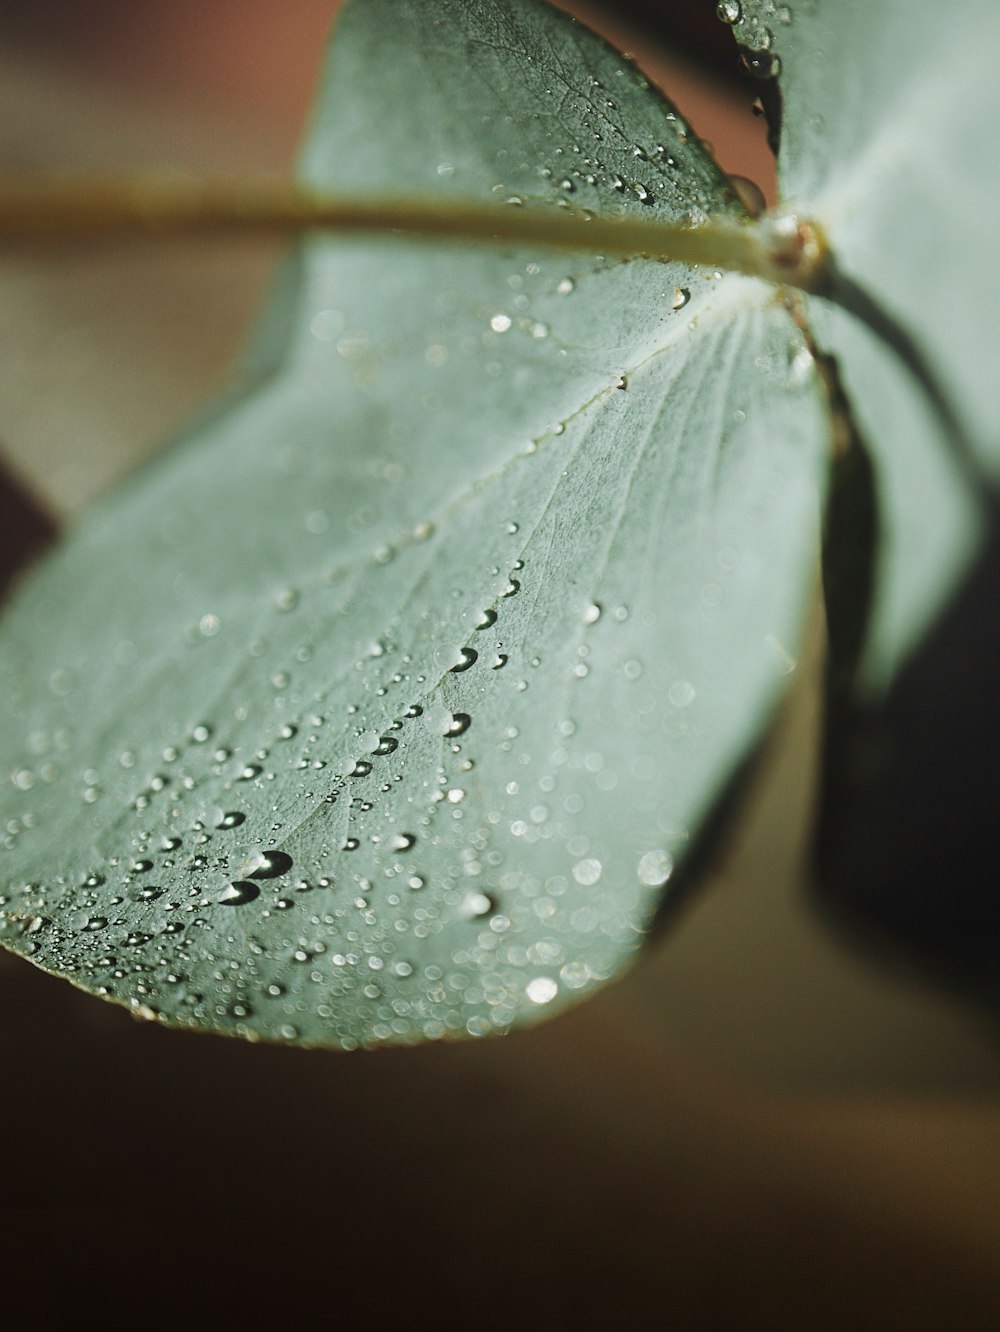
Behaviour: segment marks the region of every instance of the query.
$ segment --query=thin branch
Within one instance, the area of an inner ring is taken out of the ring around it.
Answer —
[[[434,201],[416,198],[340,198],[308,190],[287,181],[251,178],[234,181],[203,181],[179,175],[141,176],[113,179],[53,177],[0,181],[0,246],[18,242],[131,234],[266,234],[289,235],[316,228],[345,233],[391,233],[479,243],[500,243],[690,263],[739,272],[775,283],[815,291],[823,287],[829,264],[825,242],[816,227],[791,215],[766,215],[757,222],[718,216],[697,224],[625,216],[601,217],[569,208],[511,204],[491,206],[451,199]]]

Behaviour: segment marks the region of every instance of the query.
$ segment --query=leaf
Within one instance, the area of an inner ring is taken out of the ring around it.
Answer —
[[[851,409],[871,456],[878,540],[873,599],[854,696],[839,699],[829,727],[820,850],[823,902],[882,944],[903,945],[937,976],[997,1011],[1000,925],[993,882],[981,869],[993,859],[992,790],[983,766],[1000,738],[996,685],[1000,656],[995,613],[1000,557],[995,488],[1000,469],[1000,388],[994,366],[1000,287],[994,240],[1000,184],[984,150],[997,107],[994,55],[1000,34],[1000,12],[985,0],[880,6],[799,3],[787,11],[751,0],[735,33],[744,44],[769,46],[762,66],[780,61],[784,114],[779,170],[790,206],[821,221],[841,270],[833,304],[809,298],[809,317],[819,344],[836,356]],[[863,486],[835,512],[831,536],[839,558],[862,541]],[[846,615],[831,615],[831,639],[861,637],[864,598],[856,595]]]
[[[873,615],[861,683],[871,695],[883,691],[953,593],[985,541],[983,482],[1000,480],[1000,385],[993,366],[1000,293],[1000,269],[995,260],[995,218],[1000,207],[1000,179],[983,157],[983,131],[996,112],[994,55],[1000,36],[1000,12],[989,0],[874,6],[859,0],[777,6],[770,0],[746,0],[733,32],[761,72],[779,70],[783,107],[779,174],[783,196],[794,209],[820,221],[842,274],[838,305],[809,299],[809,317],[820,345],[836,357],[856,419],[873,457],[880,505],[881,544]]]
[[[41,966],[164,1021],[274,1039],[344,1046],[501,1030],[555,1010],[616,974],[660,913],[702,823],[761,736],[790,669],[813,565],[828,432],[824,392],[796,324],[762,283],[672,266],[389,240],[313,240],[286,275],[253,354],[261,386],[208,419],[94,514],[24,592],[6,620],[0,676],[15,724],[4,733],[6,942]],[[363,0],[343,13],[302,170],[307,182],[377,195],[396,191],[675,218],[740,207],[681,119],[630,65],[565,16],[536,3]]]

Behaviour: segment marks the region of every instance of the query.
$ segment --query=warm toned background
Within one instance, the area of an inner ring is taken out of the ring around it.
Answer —
[[[739,820],[687,915],[623,982],[578,1011],[533,1032],[489,1043],[350,1057],[256,1048],[151,1029],[5,956],[0,957],[0,1112],[5,1240],[33,1326],[67,1326],[63,1297],[84,1288],[92,1308],[134,1312],[151,1327],[179,1293],[194,1324],[204,1282],[238,1323],[256,1284],[257,1309],[322,1310],[342,1325],[389,1326],[429,1309],[439,1327],[606,1327],[618,1308],[683,1327],[992,1326],[1000,1285],[995,1259],[1000,1171],[1000,1061],[995,1037],[972,1014],[880,955],[862,956],[813,919],[805,907],[822,638],[819,613],[793,698]],[[122,243],[0,255],[0,453],[12,477],[61,522],[149,453],[223,382],[279,252],[270,243]],[[334,0],[211,0],[6,0],[0,10],[0,171],[63,167],[104,171],[164,165],[224,174],[290,168]],[[761,125],[749,112],[750,97],[652,44],[640,25],[579,4],[652,72],[716,148],[722,164],[771,188]],[[27,508],[9,500],[8,545]]]

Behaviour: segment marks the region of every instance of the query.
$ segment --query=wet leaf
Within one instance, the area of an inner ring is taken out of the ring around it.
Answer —
[[[3,734],[5,942],[43,967],[163,1020],[253,1036],[344,1046],[499,1031],[556,1010],[619,971],[665,904],[703,821],[760,736],[791,669],[814,556],[828,436],[823,391],[798,328],[762,283],[663,265],[388,240],[315,240],[286,274],[254,351],[260,387],[212,416],[93,515],[28,586],[6,619],[0,672],[11,720]],[[680,118],[630,65],[566,17],[537,4],[363,1],[343,14],[302,169],[306,181],[371,193],[398,191],[675,217],[739,206]]]
[[[856,420],[873,455],[880,512],[880,544],[874,611],[863,667],[863,687],[876,696],[908,658],[984,546],[984,493],[1000,476],[1000,384],[994,366],[1000,291],[1000,269],[995,261],[995,220],[1000,203],[1000,178],[984,158],[983,134],[996,115],[995,54],[1000,37],[1000,11],[988,0],[872,6],[857,0],[826,4],[744,0],[734,31],[752,68],[779,78],[783,104],[779,174],[783,196],[793,208],[820,221],[836,255],[842,283],[839,305],[812,299],[808,313],[820,345],[837,357]]]

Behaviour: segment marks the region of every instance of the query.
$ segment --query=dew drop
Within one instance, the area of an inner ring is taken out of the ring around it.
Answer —
[[[459,651],[459,660],[449,668],[454,673],[460,673],[472,667],[478,659],[478,654],[474,649],[467,647],[462,647]]]
[[[597,858],[587,858],[578,862],[573,868],[573,878],[582,885],[590,886],[596,883],[600,879],[603,866]]]
[[[672,309],[677,310],[682,309],[688,302],[690,298],[690,291],[685,288],[676,288],[671,301]]]
[[[228,886],[219,896],[217,900],[219,904],[231,906],[238,906],[246,904],[254,900],[259,896],[260,890],[256,884],[247,880],[231,882]]]
[[[496,653],[491,664],[492,669],[497,670],[503,668],[507,663],[509,659],[508,655],[503,653]]]
[[[462,916],[467,919],[480,919],[490,915],[496,910],[496,901],[484,892],[475,891],[467,894],[463,900],[459,909]]]
[[[248,764],[241,771],[238,779],[242,781],[250,781],[261,775],[263,770],[260,764]]]
[[[471,718],[469,714],[459,712],[453,714],[451,720],[446,727],[444,734],[451,737],[456,737],[465,733],[469,728],[471,724]]]
[[[372,752],[376,755],[383,756],[393,753],[399,747],[399,742],[395,737],[389,736],[381,736],[376,747]]]
[[[696,691],[691,682],[685,679],[680,679],[673,682],[668,691],[668,698],[672,705],[678,708],[686,708],[693,702],[696,696]]]
[[[410,833],[400,833],[395,835],[391,838],[390,845],[391,849],[395,852],[400,853],[410,850],[415,844],[417,839],[415,835]]]
[[[475,627],[479,630],[485,629],[491,627],[497,621],[497,611],[491,608],[487,608],[482,613]]]
[[[511,328],[512,322],[511,318],[507,315],[503,313],[498,313],[491,318],[490,325],[493,331],[497,333],[502,333],[507,331]]]
[[[288,872],[292,867],[293,862],[289,855],[280,851],[266,851],[255,854],[246,870],[248,876],[255,879],[272,878],[280,876]]]
[[[572,293],[575,287],[575,282],[573,278],[567,276],[560,280],[556,289],[558,294],[565,296]]]
[[[355,762],[354,767],[348,775],[357,778],[368,776],[372,771],[372,765],[368,760],[360,759]]]
[[[499,595],[503,598],[508,598],[517,594],[521,588],[521,584],[519,580],[511,578],[506,587]]]
[[[637,872],[640,882],[648,886],[657,886],[667,881],[673,870],[673,859],[668,851],[661,849],[657,849],[645,853],[638,862]]]
[[[602,608],[599,603],[594,602],[587,607],[584,613],[584,623],[589,624],[595,623],[600,619],[602,612]]]
[[[533,1003],[537,1005],[543,1005],[552,1001],[558,993],[558,983],[550,977],[537,977],[528,982],[525,988],[526,997]]]
[[[215,824],[216,829],[221,830],[233,829],[243,824],[246,819],[245,813],[238,811],[230,811],[222,814],[218,819]]]

